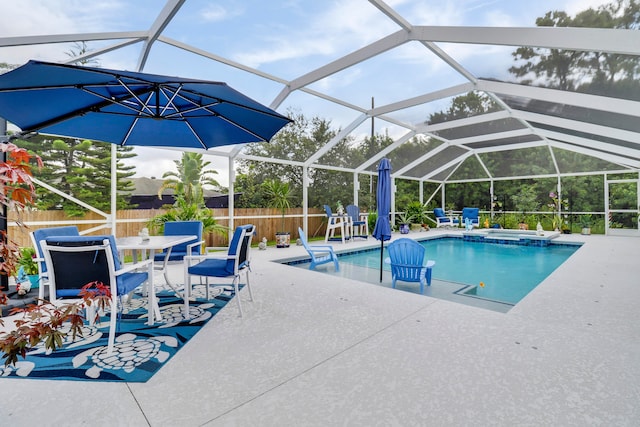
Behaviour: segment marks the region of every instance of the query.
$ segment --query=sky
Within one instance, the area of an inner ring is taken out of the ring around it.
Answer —
[[[259,0],[187,0],[162,35],[286,80],[293,80],[396,31],[400,28],[366,0],[285,0],[270,2]],[[370,108],[372,100],[379,106],[462,83],[467,81],[419,43],[409,43],[314,83],[310,88],[364,108]],[[127,31],[145,31],[151,26],[164,5],[162,0],[7,0],[0,2],[0,15],[5,18],[0,29],[0,38],[40,35]],[[223,81],[252,98],[285,114],[293,111],[330,120],[334,127],[345,127],[355,119],[360,113],[298,91],[293,92],[281,105],[272,105],[282,89],[282,85],[177,49],[164,43],[155,43],[143,72]],[[580,11],[610,2],[599,0],[390,0],[386,3],[412,25],[533,27],[537,18],[552,10],[562,10],[573,16]],[[513,47],[504,47],[440,43],[440,47],[476,76],[507,79]],[[67,60],[73,44],[48,44],[16,47],[0,47],[0,63],[21,64],[33,59],[56,62]],[[174,161],[180,158],[180,151],[136,147],[137,156],[132,162],[138,177],[161,177],[164,172],[176,170]],[[141,43],[100,55],[99,64],[102,68],[136,70]],[[430,113],[446,108],[449,99],[392,114],[393,119],[409,123],[419,123]],[[228,182],[228,159],[211,155],[211,169],[218,170],[218,181],[226,186]],[[378,119],[375,132],[398,136],[406,130]],[[369,122],[355,130],[356,138],[362,138],[371,131]],[[87,47],[96,49],[114,42],[92,42]]]

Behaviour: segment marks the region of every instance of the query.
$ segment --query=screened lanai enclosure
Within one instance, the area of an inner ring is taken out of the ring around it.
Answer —
[[[326,141],[301,133],[313,142],[292,150],[277,150],[278,134],[268,146],[228,146],[201,151],[217,166],[230,195],[235,194],[237,175],[247,173],[252,162],[273,165],[273,177],[290,180],[300,192],[296,205],[302,206],[306,229],[309,209],[340,201],[374,209],[376,167],[383,157],[391,160],[394,191],[392,212],[403,211],[411,202],[458,211],[467,206],[479,207],[489,223],[506,222],[505,212],[539,216],[556,197],[558,210],[577,223],[587,217],[599,220],[605,233],[639,234],[640,150],[640,6],[634,1],[590,2],[576,9],[576,2],[542,1],[538,2],[416,1],[353,0],[338,2],[245,2],[241,4],[192,0],[111,1],[108,7],[78,4],[57,6],[45,0],[0,5],[8,24],[0,30],[0,61],[7,70],[33,59],[221,81],[285,115],[325,119],[335,130]],[[176,159],[174,150],[145,148],[138,157]],[[157,159],[139,168],[138,173],[162,175]],[[233,225],[234,197],[229,197],[229,214]],[[294,178],[282,174],[283,166],[296,173]],[[291,123],[281,133],[293,132]]]

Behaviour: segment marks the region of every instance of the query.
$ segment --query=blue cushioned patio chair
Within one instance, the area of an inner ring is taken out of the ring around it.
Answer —
[[[314,270],[319,265],[333,262],[335,267],[335,272],[339,271],[339,265],[338,258],[334,252],[332,245],[309,245],[304,231],[299,226],[298,230],[299,236],[305,249],[311,257],[310,270]]]
[[[249,291],[250,300],[254,301],[249,281],[251,240],[254,234],[254,225],[249,224],[236,227],[225,257],[220,257],[213,254],[196,256],[197,255],[188,255],[184,257],[184,270],[185,280],[184,303],[185,316],[189,320],[189,300],[192,291],[191,276],[197,276],[206,277],[205,285],[206,299],[209,300],[209,278],[233,278],[233,286],[240,314],[243,315],[239,291],[240,272],[245,271],[246,285]],[[213,284],[217,287],[221,284]]]
[[[347,215],[351,218],[351,226],[353,238],[357,237],[361,238],[368,239],[369,231],[368,222],[365,216],[364,220],[361,216],[359,207],[355,205],[348,205],[346,208]]]
[[[62,226],[60,227],[54,227],[37,229],[30,233],[30,237],[36,253],[36,261],[38,266],[39,284],[39,299],[42,300],[45,298],[45,286],[49,285],[47,269],[41,244],[45,240],[50,237],[57,236],[80,236],[77,226]]]
[[[108,346],[107,353],[111,353],[114,346],[119,308],[122,303],[122,297],[128,295],[147,281],[150,292],[150,299],[153,294],[153,289],[152,259],[125,266],[120,263],[114,236],[106,236],[60,236],[47,238],[41,245],[49,274],[51,296],[50,301],[56,305],[65,299],[79,299],[81,290],[84,285],[94,282],[101,282],[105,285],[110,287],[111,301]],[[159,314],[157,304],[153,304],[153,308]]]
[[[178,297],[182,298],[182,295],[169,280],[167,266],[170,261],[178,261],[182,262],[185,256],[190,255],[201,255],[204,242],[202,238],[203,234],[203,223],[200,221],[168,221],[164,223],[164,236],[189,235],[197,236],[193,240],[164,250],[154,255],[154,269],[159,272],[163,273],[167,285],[171,287]]]
[[[437,227],[450,226],[457,226],[459,222],[458,218],[452,218],[446,215],[442,208],[434,208],[434,214],[436,221]]]
[[[473,208],[465,207],[462,211],[462,223],[467,224],[467,220],[468,218],[471,228],[475,227],[479,227],[479,208]]]
[[[396,281],[415,282],[420,283],[420,293],[424,294],[424,287],[425,281],[430,287],[433,266],[435,265],[435,261],[429,259],[425,264],[425,249],[422,245],[411,239],[407,238],[401,238],[394,241],[387,246],[392,275],[392,287],[396,288]]]

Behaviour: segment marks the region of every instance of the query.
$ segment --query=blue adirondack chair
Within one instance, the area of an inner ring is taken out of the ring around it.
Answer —
[[[335,271],[339,271],[339,265],[338,258],[334,252],[332,245],[309,245],[304,231],[299,226],[298,230],[299,236],[305,249],[309,254],[311,258],[310,270],[314,269],[319,265],[333,262],[335,267]]]
[[[420,293],[424,294],[424,283],[430,286],[433,266],[435,265],[435,261],[429,259],[425,264],[425,248],[414,240],[407,238],[402,238],[392,242],[387,248],[391,267],[392,277],[392,287],[395,289],[397,281],[414,282],[420,283]]]

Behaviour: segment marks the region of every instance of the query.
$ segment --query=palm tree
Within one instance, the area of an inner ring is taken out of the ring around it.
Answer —
[[[170,211],[152,218],[147,224],[153,231],[161,231],[166,221],[185,220],[199,220],[203,222],[204,232],[211,232],[224,233],[227,229],[217,223],[210,209],[206,208],[204,198],[204,185],[220,188],[220,184],[212,177],[217,171],[204,169],[211,163],[203,160],[203,154],[184,151],[181,160],[173,162],[177,165],[177,172],[170,171],[163,174],[164,181],[158,192],[158,197],[161,198],[164,189],[174,189],[175,203]]]
[[[271,206],[278,209],[281,209],[282,213],[282,226],[281,230],[284,231],[285,223],[285,212],[290,206],[291,191],[288,183],[273,179],[272,180],[268,180],[263,183],[263,187],[265,192],[265,195]]]
[[[213,169],[205,170],[205,168],[211,164],[208,161],[204,162],[202,153],[184,152],[181,160],[174,161],[177,167],[177,172],[169,171],[163,174],[164,181],[158,192],[158,197],[161,198],[162,194],[165,189],[173,189],[177,196],[183,196],[184,200],[187,204],[195,204],[200,207],[204,206],[204,186],[208,185],[216,188],[220,188],[220,184],[211,176],[218,173]]]

